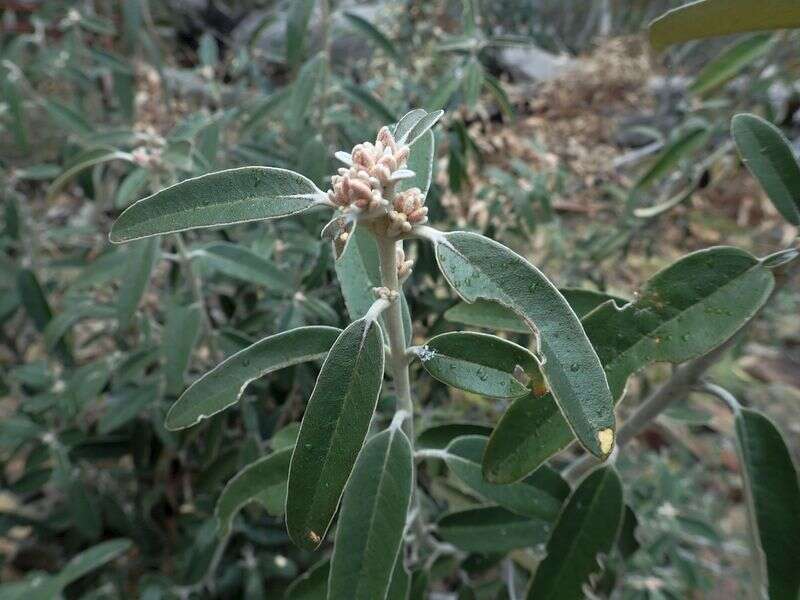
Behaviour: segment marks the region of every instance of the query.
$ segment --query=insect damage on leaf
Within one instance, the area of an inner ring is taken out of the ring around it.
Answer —
[[[601,450],[604,455],[608,455],[611,451],[613,447],[614,441],[614,432],[611,428],[607,428],[599,431],[597,435]]]

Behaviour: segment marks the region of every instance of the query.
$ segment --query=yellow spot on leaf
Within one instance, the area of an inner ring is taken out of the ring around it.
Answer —
[[[614,441],[614,434],[613,429],[607,428],[598,432],[597,436],[600,446],[601,451],[604,455],[608,455],[611,451],[613,447]]]
[[[319,544],[321,540],[320,536],[315,532],[313,531],[309,531],[308,534],[308,538],[315,544]]]

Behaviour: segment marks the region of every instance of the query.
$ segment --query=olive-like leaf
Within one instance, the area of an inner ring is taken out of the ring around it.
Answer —
[[[496,302],[477,299],[474,303],[460,302],[445,312],[445,318],[449,321],[475,327],[519,333],[530,333],[530,329],[523,320],[512,310]],[[559,290],[578,317],[582,318],[594,309],[612,299],[620,307],[626,305],[629,300],[603,292],[576,288],[561,288]]]
[[[115,160],[121,160],[129,162],[133,162],[133,156],[128,153],[106,148],[92,148],[81,153],[71,160],[62,174],[51,183],[47,191],[47,198],[50,202],[63,189],[66,184],[78,174],[86,169],[108,162]]]
[[[185,180],[138,201],[126,209],[113,225],[110,236],[111,242],[120,243],[146,237],[198,228],[215,227],[292,215],[327,202],[326,195],[304,176],[285,169],[253,166],[220,171]]]
[[[452,441],[445,450],[444,457],[446,464],[461,481],[479,495],[500,505],[513,512],[524,516],[541,518],[548,520],[554,519],[560,510],[561,502],[568,492],[568,486],[555,471],[546,466],[541,467],[532,475],[524,480],[507,485],[498,485],[485,481],[481,472],[481,460],[487,441],[484,436],[463,436]]]
[[[489,506],[456,511],[446,514],[438,520],[436,531],[442,539],[465,551],[484,554],[495,553],[505,553],[518,548],[537,547],[546,543],[553,528],[549,521],[541,519],[534,519],[513,513],[501,507]]]
[[[332,556],[328,600],[369,600],[375,598],[385,598],[391,582],[392,573],[401,547],[407,514],[411,498],[413,475],[413,460],[411,444],[400,428],[394,425],[369,440],[359,455],[344,494],[336,532],[336,539]]]
[[[151,273],[159,254],[160,240],[156,239],[141,240],[129,248],[124,275],[121,285],[117,305],[117,313],[120,330],[126,329],[129,325],[147,288]]]
[[[795,157],[790,143],[776,126],[755,115],[749,114],[737,114],[732,121],[732,134],[744,162],[748,169],[759,182],[769,198],[783,217],[793,225],[800,226],[800,167]]]
[[[414,176],[400,181],[398,185],[398,190],[406,190],[412,188],[419,188],[423,196],[427,195],[431,184],[433,172],[433,164],[435,149],[435,142],[433,132],[427,131],[411,143],[409,156],[406,167],[414,172]]]
[[[290,468],[286,509],[288,533],[295,544],[303,548],[314,549],[320,545],[334,516],[345,486],[364,442],[380,391],[384,370],[384,350],[383,337],[377,322],[361,318],[347,327],[335,341],[324,363],[306,408]]]
[[[547,545],[547,556],[538,566],[527,595],[528,600],[580,600],[585,598],[584,587],[590,583],[590,576],[599,571],[598,555],[609,555],[622,523],[624,507],[622,483],[613,467],[602,467],[595,470],[582,480],[568,500],[564,509],[560,515]]]
[[[401,57],[396,47],[376,26],[357,14],[345,10],[344,15],[353,27],[364,34],[373,41],[376,45],[380,47],[395,61],[400,61]]]
[[[73,557],[61,571],[55,575],[36,577],[29,581],[24,582],[19,589],[19,595],[12,594],[7,597],[22,600],[49,600],[60,597],[63,591],[68,585],[94,570],[113,560],[129,549],[133,543],[128,539],[121,538],[105,541],[90,548]]]
[[[647,187],[668,174],[685,158],[704,144],[708,139],[710,132],[707,124],[698,121],[690,123],[676,137],[655,159],[652,165],[640,176],[635,185],[635,190],[640,190]]]
[[[196,252],[202,259],[204,263],[226,275],[248,282],[263,286],[273,291],[288,294],[292,292],[293,283],[291,277],[269,261],[249,249],[236,244],[228,243],[215,243]]]
[[[375,299],[371,289],[382,286],[377,244],[374,238],[365,227],[355,226],[350,233],[343,251],[336,261],[335,266],[336,273],[349,315],[354,320],[365,316]],[[407,343],[411,340],[412,332],[412,325],[409,309],[404,297],[401,299],[405,335]]]
[[[202,310],[198,304],[187,306],[174,305],[167,312],[162,343],[162,349],[165,359],[165,374],[167,382],[167,392],[175,396],[184,390],[184,377],[191,358],[191,355],[200,333],[202,322]]]
[[[482,298],[499,302],[514,310],[538,335],[542,358],[541,370],[553,395],[579,441],[595,456],[605,459],[613,448],[615,422],[612,397],[599,359],[588,339],[579,320],[562,295],[540,271],[523,258],[495,241],[474,233],[456,232],[442,235],[436,244],[436,255],[440,268],[452,286],[467,303]]]
[[[320,326],[309,326],[294,329],[265,338],[231,356],[192,384],[173,405],[167,415],[165,425],[168,430],[184,429],[216,414],[236,403],[248,384],[252,381],[274,371],[297,364],[321,358],[329,351],[340,331],[335,328]]]
[[[758,547],[753,549],[757,568],[760,573],[759,593],[766,589],[771,600],[795,600],[800,592],[800,571],[797,567],[797,541],[800,537],[800,487],[798,483],[798,475],[789,450],[779,430],[767,417],[753,410],[743,408],[736,411],[735,426],[750,522]]]
[[[704,67],[691,84],[689,90],[693,93],[699,95],[705,95],[715,90],[730,80],[755,61],[766,54],[773,47],[775,37],[771,34],[759,34],[738,42],[729,47],[716,58]]]
[[[526,375],[539,377],[539,367],[535,356],[523,347],[493,335],[468,332],[455,332],[437,335],[416,351],[424,368],[431,376],[451,386],[473,393],[498,398],[515,398],[528,393],[529,389],[515,377],[515,368],[520,367]]]
[[[615,402],[622,397],[629,376],[655,361],[679,363],[707,353],[728,339],[748,321],[766,301],[774,286],[774,276],[763,263],[745,251],[730,247],[716,247],[690,254],[652,277],[642,288],[636,301],[620,308],[609,302],[594,310],[583,319],[583,325],[604,366]],[[573,437],[551,394],[539,395],[532,393],[514,401],[498,423],[490,439],[484,459],[484,475],[490,481],[501,483],[519,480],[573,441]]]
[[[288,476],[292,448],[284,448],[259,459],[243,468],[225,486],[217,501],[215,514],[218,524],[220,537],[225,537],[230,533],[232,522],[237,513],[248,503],[256,501],[266,506],[268,502],[267,494],[273,489],[285,486]]]
[[[415,447],[418,449],[435,449],[442,450],[446,448],[455,438],[468,435],[480,435],[488,438],[492,431],[492,427],[471,423],[455,422],[432,426],[421,431],[417,437]]]
[[[650,43],[659,52],[670,45],[693,40],[739,33],[800,27],[800,5],[794,0],[762,0],[756,7],[751,0],[699,0],[671,10],[652,22],[649,27]]]
[[[290,584],[284,595],[284,600],[326,600],[327,596],[328,582],[329,574],[331,565],[330,560],[326,558],[313,566]]]

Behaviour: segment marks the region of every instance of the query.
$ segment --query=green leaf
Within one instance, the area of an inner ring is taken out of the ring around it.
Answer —
[[[330,569],[330,559],[326,559],[314,565],[305,573],[292,582],[285,592],[284,600],[327,600],[327,595],[328,581]]]
[[[601,364],[577,317],[561,294],[542,273],[522,257],[494,241],[474,233],[456,232],[443,235],[436,243],[436,255],[440,268],[450,284],[465,301],[472,302],[480,298],[496,301],[510,308],[526,321],[531,330],[538,332],[542,359],[541,370],[553,395],[579,441],[594,455],[604,459],[613,449],[614,425],[613,401]]]
[[[744,162],[748,169],[758,181],[776,208],[787,221],[796,226],[800,226],[800,169],[789,142],[778,127],[753,114],[737,114],[732,121],[732,134]]]
[[[94,133],[94,129],[88,120],[74,109],[56,100],[42,98],[41,103],[48,115],[57,125],[66,130],[76,133],[81,136],[87,136]]]
[[[584,327],[603,364],[615,402],[622,397],[629,376],[655,361],[679,363],[707,353],[728,339],[757,312],[767,299],[774,285],[773,275],[761,262],[744,251],[729,247],[716,247],[688,255],[654,276],[641,289],[637,300],[620,309],[610,302],[596,309],[583,319]],[[484,473],[487,480],[499,483],[519,480],[572,442],[573,437],[551,394],[539,396],[532,394],[515,400],[500,420],[490,439],[484,459]]]
[[[129,162],[133,162],[133,156],[128,153],[115,150],[110,150],[106,148],[97,148],[84,151],[74,158],[59,177],[50,184],[47,191],[47,200],[52,201],[58,192],[62,190],[64,186],[78,174],[83,171],[94,166],[116,160],[121,160]]]
[[[549,521],[538,519],[533,519],[510,512],[501,507],[490,506],[468,509],[449,513],[438,519],[436,531],[443,540],[464,551],[484,554],[497,553],[505,553],[518,548],[542,546],[548,541],[552,527]]]
[[[344,249],[335,262],[335,268],[343,297],[351,319],[355,320],[365,316],[375,300],[371,289],[382,286],[377,244],[374,238],[365,227],[356,226],[351,231]],[[412,329],[411,320],[407,303],[403,299],[403,313],[404,327],[407,341],[411,339]]]
[[[292,448],[286,448],[259,459],[245,467],[227,482],[217,501],[215,514],[218,524],[220,537],[225,537],[230,533],[233,520],[237,513],[247,504],[256,501],[268,508],[270,501],[268,495],[270,491],[285,487],[288,476]]]
[[[393,571],[388,591],[385,600],[409,600],[411,577],[404,565],[404,555],[402,546],[401,545]]]
[[[648,364],[658,361],[680,363],[705,354],[729,338],[756,313],[770,295],[774,285],[774,276],[759,260],[745,251],[731,247],[715,247],[690,254],[653,276],[640,290],[636,301],[620,309],[608,303],[586,316],[584,326],[604,366],[614,399],[622,396],[628,377]]]
[[[629,303],[629,300],[618,296],[599,291],[575,288],[561,288],[559,291],[567,301],[572,309],[581,319],[588,314],[600,306],[606,303],[610,300],[618,307],[622,307]]]
[[[730,80],[760,57],[764,56],[773,47],[774,39],[773,34],[760,34],[731,45],[716,58],[704,67],[689,87],[689,91],[698,95],[705,95],[715,90]]]
[[[137,202],[124,211],[113,225],[110,238],[115,244],[141,238],[197,228],[214,227],[292,215],[326,202],[326,195],[309,180],[301,175],[288,170],[268,167],[244,167],[212,173],[183,181]]]
[[[651,167],[644,172],[635,185],[634,190],[642,190],[668,174],[678,165],[680,161],[706,143],[710,134],[708,127],[705,123],[695,122],[686,126],[672,143],[668,144],[655,160]]]
[[[396,117],[395,113],[388,107],[383,102],[364,86],[349,82],[342,82],[341,89],[354,100],[377,118],[386,121],[394,121]]]
[[[777,427],[765,416],[755,411],[743,408],[736,412],[735,425],[750,523],[758,547],[753,549],[755,555],[750,559],[755,561],[760,575],[757,587],[767,588],[769,600],[796,600],[800,591],[800,571],[797,567],[797,541],[800,537],[800,487],[798,483],[798,475],[789,450]],[[758,589],[759,595],[763,596],[763,589]]]
[[[115,539],[98,544],[82,552],[71,559],[64,568],[57,575],[47,578],[39,586],[31,584],[31,588],[26,596],[26,600],[50,600],[59,596],[68,585],[94,570],[113,560],[128,550],[132,546],[131,541],[127,539]]]
[[[470,423],[448,423],[441,425],[433,426],[421,431],[417,437],[415,447],[418,449],[445,449],[449,443],[458,437],[469,435],[480,435],[488,438],[492,431],[492,427]]]
[[[189,306],[172,305],[167,312],[162,342],[162,348],[165,359],[165,373],[167,384],[167,393],[174,395],[181,393],[185,386],[185,374],[190,361],[192,352],[199,336],[202,324],[202,308],[196,304]]]
[[[460,480],[482,497],[497,503],[516,514],[550,520],[555,518],[561,507],[561,501],[568,491],[568,486],[555,471],[543,466],[532,475],[524,480],[506,485],[498,485],[485,481],[482,475],[480,463],[488,440],[482,436],[464,436],[454,440],[446,447],[444,458],[447,465]]]
[[[483,300],[478,300],[472,303],[461,302],[446,311],[444,316],[449,321],[475,327],[504,331],[529,334],[531,330],[521,318],[512,310],[496,302]],[[612,300],[621,307],[627,304],[629,300],[613,295],[598,291],[574,288],[560,288],[560,292],[578,317],[582,318],[587,314],[607,301]]]
[[[264,119],[282,106],[289,99],[291,88],[285,87],[277,90],[265,97],[257,101],[247,109],[245,114],[247,118],[242,125],[242,130],[249,132]]]
[[[362,318],[348,326],[339,336],[328,354],[306,408],[290,468],[287,501],[287,528],[294,543],[302,548],[315,549],[321,544],[335,513],[343,491],[365,439],[376,404],[384,372],[384,348],[382,335],[378,323]]]
[[[497,302],[479,299],[471,303],[461,302],[446,311],[444,316],[449,321],[475,327],[518,333],[530,334],[531,330],[521,318],[512,310]]]
[[[462,84],[464,96],[464,101],[467,107],[475,107],[480,96],[480,91],[483,85],[483,69],[481,65],[477,60],[473,58],[466,63],[462,77]]]
[[[424,368],[430,375],[446,384],[468,392],[496,398],[514,398],[528,393],[529,389],[515,377],[516,368],[520,367],[529,376],[539,377],[539,367],[535,356],[523,347],[493,335],[465,332],[453,332],[439,335],[431,339],[422,347],[417,349],[416,353]]]
[[[436,110],[429,112],[423,109],[414,109],[402,116],[394,127],[393,134],[397,142],[412,145],[424,134],[428,132],[441,118],[444,114],[444,110]]]
[[[425,197],[430,189],[433,173],[433,164],[435,153],[435,142],[433,132],[429,130],[417,138],[410,146],[410,152],[407,164],[407,168],[415,172],[415,176],[401,180],[398,185],[398,189],[402,191],[415,187],[419,189]]]
[[[202,258],[204,263],[226,275],[246,282],[261,285],[273,291],[287,295],[293,292],[293,281],[287,274],[272,263],[249,249],[239,245],[231,243],[220,242],[206,247],[196,253]]]
[[[339,329],[322,326],[308,326],[294,329],[265,338],[231,356],[192,384],[173,405],[167,415],[165,423],[166,428],[173,431],[189,427],[220,412],[236,403],[248,384],[254,380],[277,370],[325,356],[339,334]]]
[[[286,31],[286,51],[287,61],[290,67],[294,68],[301,63],[305,54],[306,39],[308,35],[308,25],[315,4],[315,0],[296,0],[291,3],[287,20]]]
[[[755,7],[752,0],[699,0],[671,10],[652,22],[649,27],[650,43],[659,52],[670,45],[691,40],[747,32],[800,27],[800,5],[794,0],[764,0]]]
[[[293,84],[288,113],[288,117],[291,128],[297,130],[303,125],[305,118],[309,113],[315,90],[322,80],[326,69],[326,62],[323,56],[319,54],[304,65],[301,69],[296,80]]]
[[[104,413],[98,424],[98,433],[103,434],[110,433],[132,421],[138,415],[149,405],[156,403],[160,398],[159,386],[154,382],[134,389],[127,389],[120,393],[113,393],[109,399]]]
[[[413,476],[413,460],[411,444],[399,427],[392,426],[369,440],[359,455],[342,500],[331,564],[328,600],[367,600],[386,597],[391,581],[392,572],[401,548],[407,513],[410,505]]]
[[[49,321],[44,331],[44,341],[48,351],[52,351],[67,334],[72,327],[79,321],[83,319],[91,318],[99,320],[116,318],[117,312],[115,308],[111,306],[91,303],[87,304],[82,303],[67,308]]]
[[[400,61],[401,58],[394,44],[374,25],[357,14],[345,10],[344,15],[354,28],[358,30],[372,40],[375,44],[381,48],[395,61]]]
[[[139,241],[128,249],[125,271],[120,288],[117,304],[117,313],[119,329],[123,330],[128,328],[135,314],[141,300],[147,288],[151,273],[160,252],[160,239],[154,238]]]
[[[590,473],[578,486],[570,497],[556,524],[552,535],[547,545],[547,556],[538,566],[527,595],[528,600],[580,600],[586,597],[582,588],[589,584],[591,575],[601,570],[598,564],[598,555],[608,555],[618,534],[622,521],[624,508],[622,483],[613,467],[601,467]]]

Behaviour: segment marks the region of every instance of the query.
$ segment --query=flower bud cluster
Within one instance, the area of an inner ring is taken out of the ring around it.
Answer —
[[[409,233],[414,225],[421,225],[427,222],[427,218],[428,208],[424,206],[424,198],[419,188],[411,188],[396,195],[393,202],[393,208],[388,212],[390,223],[387,233],[392,236],[397,236]]]
[[[409,153],[408,146],[398,144],[387,127],[382,127],[374,144],[367,142],[356,145],[349,156],[351,163],[347,168],[339,168],[338,175],[332,176],[332,188],[327,194],[332,203],[343,209],[356,209],[363,212],[387,207],[386,192],[392,190],[395,182],[394,175],[405,168]]]
[[[398,279],[402,282],[411,274],[414,263],[414,260],[407,260],[404,250],[398,245],[396,252],[396,259]]]

